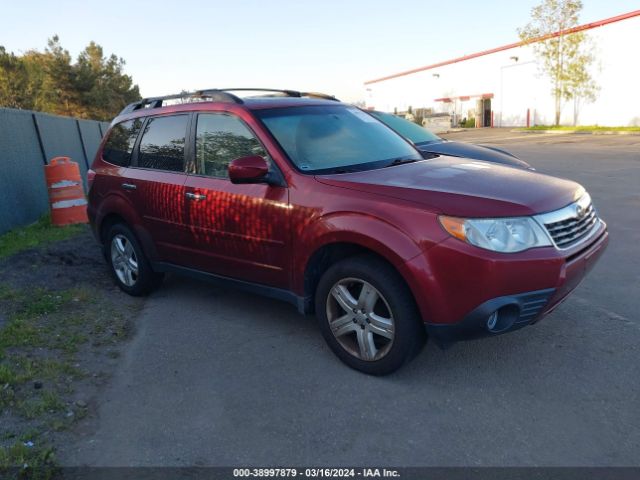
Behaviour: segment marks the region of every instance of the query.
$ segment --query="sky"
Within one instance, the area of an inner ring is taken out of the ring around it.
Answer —
[[[294,1],[290,0],[183,0],[176,2],[137,0],[84,1],[70,0],[0,0],[0,45],[17,54],[33,49],[43,50],[49,37],[57,33],[63,46],[75,57],[92,40],[102,46],[106,54],[114,53],[126,61],[125,71],[139,85],[142,96],[154,96],[207,88],[250,87],[284,88],[330,93],[345,101],[355,102],[364,98],[364,81],[517,41],[517,28],[527,24],[531,9],[542,0],[505,1],[353,0]],[[583,0],[582,24],[640,9],[640,0]]]

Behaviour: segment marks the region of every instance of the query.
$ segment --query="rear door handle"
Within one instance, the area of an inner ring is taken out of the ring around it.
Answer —
[[[134,184],[127,183],[123,183],[121,186],[123,189],[128,190],[136,190],[137,186]]]
[[[185,194],[188,199],[197,201],[206,199],[206,195],[197,193],[188,192]]]

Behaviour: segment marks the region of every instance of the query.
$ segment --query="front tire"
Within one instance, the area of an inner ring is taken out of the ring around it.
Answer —
[[[154,272],[137,239],[133,233],[126,225],[118,223],[110,227],[106,236],[105,253],[113,278],[120,289],[132,296],[142,296],[148,294],[159,286],[163,279],[163,274]]]
[[[352,368],[371,375],[383,375],[393,372],[412,359],[423,347],[426,335],[420,316],[412,296],[400,275],[387,263],[371,255],[364,255],[343,260],[330,267],[321,278],[317,289],[315,302],[316,314],[323,336],[334,353],[346,364]]]

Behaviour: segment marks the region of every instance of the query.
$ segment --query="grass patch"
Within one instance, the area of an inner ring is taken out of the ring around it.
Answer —
[[[74,378],[81,378],[82,374],[80,370],[72,365],[69,361],[61,361],[54,359],[36,359],[17,354],[7,356],[6,363],[0,364],[0,372],[5,380],[4,384],[8,384],[13,386],[35,380],[54,380],[63,375]]]
[[[47,445],[41,447],[36,444],[30,446],[21,441],[17,441],[10,446],[6,447],[0,447],[0,478],[39,479],[45,480],[53,478],[57,472],[57,468],[54,463],[54,458],[53,449]]]
[[[70,291],[50,292],[43,289],[37,289],[34,291],[29,293],[29,301],[25,304],[23,306],[20,312],[20,316],[29,318],[54,313],[58,311],[69,302],[72,296],[72,292]]]
[[[568,131],[619,131],[640,132],[640,127],[636,126],[620,126],[614,127],[594,125],[588,126],[564,126],[542,125],[538,125],[520,129],[520,130],[524,131],[534,130],[545,130]]]
[[[48,325],[42,325],[41,318],[61,312],[75,296],[75,292],[71,290],[51,292],[41,288],[30,291],[18,291],[0,286],[0,303],[9,313],[9,322],[0,332],[0,359],[2,358],[4,349],[12,347],[36,347],[45,345],[50,341],[53,330],[57,329],[60,323],[64,324],[64,322],[56,322]],[[69,350],[69,341],[81,340],[81,337],[65,337],[61,348]]]
[[[0,364],[0,385],[4,386],[7,384],[11,385],[15,385],[18,381],[18,377],[19,378],[14,369],[10,368],[7,364]]]
[[[6,327],[0,331],[0,357],[3,356],[3,349],[10,347],[36,347],[42,344],[41,336],[38,328],[33,323],[21,318],[12,318]]]
[[[73,356],[88,339],[82,330],[90,313],[84,310],[84,302],[91,302],[92,298],[86,290],[74,289],[59,291],[49,291],[45,289],[17,290],[0,285],[0,308],[7,312],[7,323],[0,331],[0,412],[6,407],[15,408],[17,413],[27,419],[32,420],[43,415],[61,411],[64,406],[56,392],[50,390],[34,389],[28,382],[38,381],[50,386],[58,384],[57,391],[61,389],[59,380],[65,378],[78,379],[84,374],[74,366]]]
[[[53,226],[50,220],[50,216],[47,215],[42,217],[34,224],[9,231],[0,237],[0,258],[11,255],[20,251],[36,247],[43,244],[63,240],[83,232],[84,225],[73,225],[61,227]]]
[[[76,333],[72,333],[65,336],[58,335],[54,341],[52,347],[61,350],[65,353],[70,355],[77,352],[80,345],[85,343],[87,340],[87,336],[82,334]]]
[[[21,414],[28,419],[35,419],[46,413],[53,413],[63,411],[65,406],[58,395],[54,392],[50,391],[44,391],[40,397],[31,398],[21,403],[18,407]]]

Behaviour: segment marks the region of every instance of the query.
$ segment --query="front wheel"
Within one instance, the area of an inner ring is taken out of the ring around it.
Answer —
[[[412,296],[399,274],[388,264],[373,256],[366,255],[343,260],[330,267],[321,279],[316,294],[316,313],[323,336],[336,355],[348,366],[368,374],[381,375],[391,373],[413,358],[420,351],[425,339],[424,329]]]

